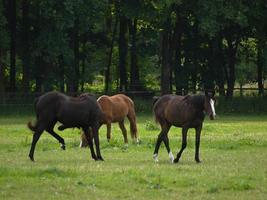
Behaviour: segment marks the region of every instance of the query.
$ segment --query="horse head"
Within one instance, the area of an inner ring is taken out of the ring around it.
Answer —
[[[205,100],[204,109],[207,114],[210,118],[212,120],[214,120],[216,115],[215,108],[215,101],[216,103],[215,96],[214,98],[215,92],[213,91],[205,91]]]

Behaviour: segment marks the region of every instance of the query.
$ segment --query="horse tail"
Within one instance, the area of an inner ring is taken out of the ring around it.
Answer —
[[[136,140],[137,143],[139,143],[138,132],[136,124],[136,120],[135,105],[133,101],[133,100],[128,97],[127,99],[129,100],[130,106],[129,112],[127,116],[130,123],[130,129],[131,137]]]
[[[35,132],[37,127],[36,124],[34,126],[30,120],[27,124],[27,126],[31,131]],[[39,97],[36,97],[34,100],[34,104],[33,102],[35,113],[37,110],[37,104],[39,100]],[[36,113],[37,116],[36,116],[38,120],[38,113]]]
[[[34,126],[30,120],[27,124],[28,128],[34,132],[36,131],[36,127],[37,127],[35,124]]]
[[[154,108],[155,103],[159,100],[160,97],[156,96],[154,96],[153,99],[153,106]],[[154,117],[155,122],[158,123],[159,119],[158,119],[154,109],[153,108]]]

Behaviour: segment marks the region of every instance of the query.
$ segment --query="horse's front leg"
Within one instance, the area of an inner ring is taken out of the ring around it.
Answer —
[[[92,158],[95,160],[97,160],[97,157],[94,150],[93,146],[93,142],[91,133],[89,131],[89,127],[84,127],[82,128],[84,132],[84,133],[86,136],[88,143],[91,153]]]
[[[196,132],[195,145],[195,161],[199,163],[201,162],[199,158],[199,153],[200,139],[202,127],[202,123],[201,125],[196,128],[195,127]]]
[[[109,142],[111,138],[111,122],[108,121],[106,125],[107,127],[107,141]]]
[[[99,140],[99,127],[97,126],[93,127],[92,128],[93,136],[96,148],[97,159],[100,160],[104,161],[104,160],[101,155],[100,151]]]
[[[174,164],[175,163],[179,162],[179,160],[184,149],[186,148],[187,144],[187,134],[188,128],[184,128],[183,126],[182,131],[182,146],[180,150],[177,154],[177,156],[174,160]]]
[[[169,144],[169,139],[167,134],[165,134],[164,138],[163,136],[163,141],[167,150],[169,157],[169,158],[172,164],[174,161],[174,157],[170,149]]]

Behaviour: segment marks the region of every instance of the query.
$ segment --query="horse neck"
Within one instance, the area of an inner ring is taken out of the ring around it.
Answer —
[[[193,95],[195,96],[190,96],[189,100],[192,105],[193,105],[196,110],[200,111],[204,111],[205,97],[204,95]]]

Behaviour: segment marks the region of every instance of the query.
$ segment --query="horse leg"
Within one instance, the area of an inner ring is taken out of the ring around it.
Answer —
[[[91,132],[90,134],[89,129],[90,128],[86,127],[81,128],[83,129],[84,133],[86,136],[88,143],[91,153],[91,157],[95,160],[97,160],[97,159],[93,146],[93,142]]]
[[[170,128],[170,125],[164,124],[161,123],[161,129],[162,129],[158,136],[158,137],[155,147],[153,158],[157,163],[158,161],[158,151],[162,141],[164,141],[164,138],[166,141],[165,137],[167,137],[167,134]],[[169,154],[170,151],[168,143],[165,144],[165,145]]]
[[[101,155],[100,151],[99,142],[99,126],[95,125],[97,126],[92,127],[92,131],[95,144],[96,148],[97,159],[100,160],[104,161],[104,160]]]
[[[128,142],[127,135],[127,131],[124,125],[124,120],[119,122],[119,126],[122,132],[124,139],[124,143],[127,144]]]
[[[134,109],[130,109],[129,113],[128,113],[127,117],[130,123],[130,130],[132,139],[134,139],[137,144],[139,142],[137,130],[136,123],[136,117]]]
[[[56,139],[57,139],[60,144],[61,142],[61,147],[64,151],[65,149],[65,142],[63,138],[57,134],[54,130],[54,126],[56,122],[52,122],[54,123],[50,123],[52,124],[45,130]]]
[[[169,144],[169,139],[167,134],[166,133],[163,137],[163,141],[167,150],[171,163],[173,163],[174,159],[174,157],[170,149]]]
[[[109,142],[111,138],[111,122],[107,122],[106,127],[107,125],[107,141]]]
[[[88,142],[86,136],[82,130],[81,135],[81,139],[79,147],[81,148],[86,147],[88,146]]]
[[[182,128],[182,146],[180,150],[177,154],[177,156],[174,160],[174,163],[177,163],[179,160],[184,149],[186,148],[187,144],[187,134],[188,128]]]
[[[37,122],[36,130],[33,135],[31,147],[29,154],[29,156],[32,161],[34,161],[34,153],[36,144],[38,141],[45,128],[42,128],[45,126],[39,125],[41,124]]]
[[[196,138],[195,145],[195,161],[199,163],[201,162],[199,158],[199,153],[200,139],[201,132],[202,128],[202,123],[199,127],[195,128],[196,132],[196,136],[195,140]]]

